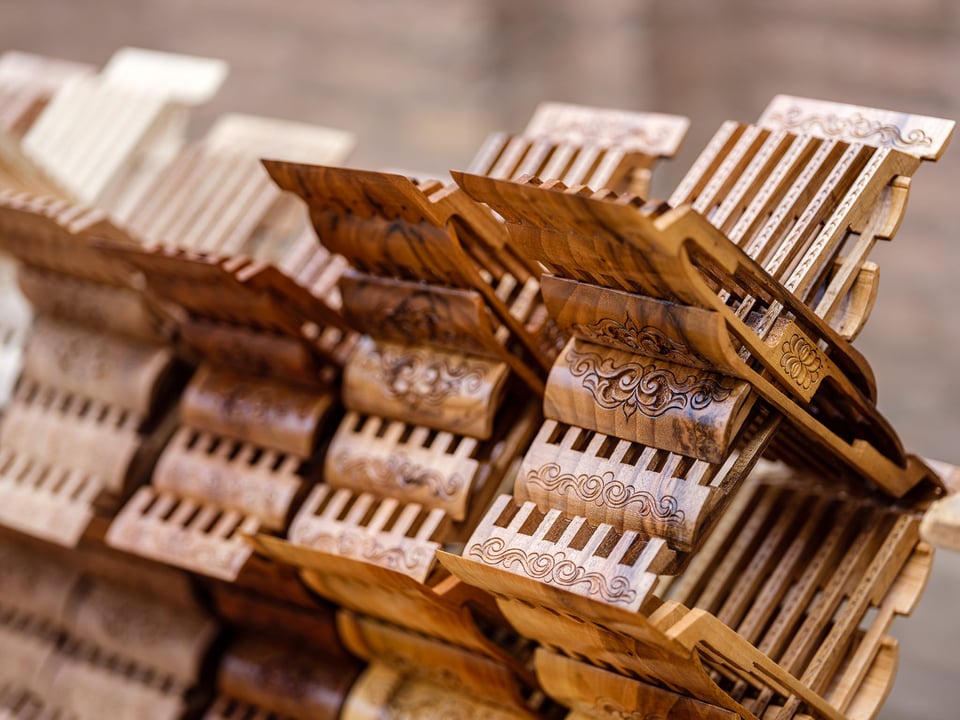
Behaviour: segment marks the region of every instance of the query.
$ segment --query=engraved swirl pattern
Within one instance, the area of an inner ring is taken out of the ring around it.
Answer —
[[[388,394],[397,400],[416,408],[439,405],[450,396],[475,394],[482,388],[486,373],[486,367],[480,363],[465,361],[459,364],[451,363],[448,358],[426,357],[417,353],[400,353],[387,350],[371,353],[378,362],[377,368],[378,376]]]
[[[347,557],[359,558],[387,568],[403,572],[413,572],[432,563],[434,555],[433,546],[407,548],[384,543],[374,536],[349,533],[336,534],[323,532],[304,537],[304,544],[315,549]]]
[[[643,355],[661,358],[679,364],[707,368],[712,367],[708,360],[684,344],[670,338],[659,329],[650,325],[640,326],[628,313],[624,322],[611,318],[601,318],[590,325],[578,323],[570,326],[576,336],[602,344],[611,344]]]
[[[372,457],[358,457],[343,453],[336,457],[334,464],[339,475],[350,478],[365,488],[383,488],[424,489],[433,497],[448,499],[456,495],[464,485],[465,481],[458,472],[447,476],[431,468],[420,465],[404,457],[391,456],[385,459]]]
[[[853,138],[860,140],[869,140],[875,143],[891,147],[927,147],[932,145],[933,139],[919,127],[907,131],[895,124],[886,124],[879,120],[871,119],[859,112],[846,116],[833,113],[825,114],[807,114],[800,106],[793,106],[784,112],[772,114],[770,119],[788,129],[806,132],[818,128],[825,134],[831,136]]]
[[[563,473],[560,465],[556,463],[549,463],[529,473],[526,477],[527,483],[561,495],[572,494],[582,501],[602,507],[615,508],[624,508],[630,506],[637,515],[670,525],[682,524],[685,516],[676,497],[668,494],[657,496],[647,491],[640,490],[616,480],[613,471],[608,471],[600,475]]]
[[[721,402],[730,396],[732,388],[713,375],[698,375],[693,373],[679,378],[672,370],[658,366],[654,363],[626,362],[619,365],[614,359],[594,353],[571,349],[567,356],[571,373],[582,380],[582,384],[592,395],[597,404],[605,409],[614,410],[620,409],[628,420],[638,411],[647,417],[656,418],[673,409],[704,409],[714,402]]]
[[[468,556],[494,566],[500,566],[507,570],[517,571],[530,578],[563,588],[578,588],[584,585],[587,593],[610,603],[630,604],[637,598],[636,590],[630,588],[628,578],[621,576],[609,577],[598,572],[590,571],[568,558],[562,550],[552,553],[528,552],[518,548],[509,548],[501,537],[491,537],[481,544],[470,546]]]

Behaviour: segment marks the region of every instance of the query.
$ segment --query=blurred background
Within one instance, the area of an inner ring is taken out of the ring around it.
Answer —
[[[655,175],[653,196],[666,197],[718,125],[725,119],[753,121],[776,93],[789,93],[956,119],[960,118],[960,3],[948,0],[809,0],[794,4],[746,0],[525,0],[405,0],[82,0],[0,0],[0,50],[17,49],[101,64],[121,45],[221,57],[233,66],[221,94],[194,114],[193,134],[199,137],[220,112],[239,111],[339,127],[353,131],[360,140],[350,165],[440,173],[466,165],[489,131],[522,129],[537,103],[544,99],[687,115],[694,121],[681,154]],[[897,239],[873,253],[882,268],[881,292],[871,320],[856,344],[877,371],[881,407],[913,452],[960,464],[960,384],[955,375],[960,343],[960,147],[952,147],[941,162],[921,168],[914,179],[911,205]],[[893,634],[901,640],[900,678],[881,718],[951,718],[960,716],[960,621],[952,611],[960,606],[960,556],[939,552],[929,590],[912,618],[896,622]]]

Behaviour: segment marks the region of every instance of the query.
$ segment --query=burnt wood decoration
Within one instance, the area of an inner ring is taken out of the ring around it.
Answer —
[[[865,257],[878,239],[890,239],[900,223],[911,175],[922,161],[939,158],[953,130],[953,122],[779,95],[754,125],[724,123],[667,203],[531,177],[511,181],[455,172],[459,186],[502,216],[516,249],[545,268],[542,284],[545,306],[569,340],[551,368],[543,404],[547,418],[520,466],[513,496],[501,495],[463,548],[462,557],[441,553],[443,564],[461,578],[496,595],[499,607],[519,632],[540,642],[535,664],[542,687],[576,711],[576,717],[609,718],[633,706],[674,717],[869,717],[887,695],[895,665],[895,642],[885,635],[894,615],[911,611],[929,568],[930,548],[919,541],[919,506],[899,505],[884,497],[935,493],[943,480],[904,449],[875,406],[875,385],[868,364],[849,344],[871,311],[877,272]],[[756,465],[762,452],[795,464],[785,490],[773,471]],[[812,487],[816,475],[833,478],[832,487]],[[881,608],[875,620],[864,620],[871,606]]]
[[[325,456],[324,483],[314,488],[291,522],[286,542],[264,535],[256,543],[265,554],[302,568],[309,587],[344,607],[340,621],[348,647],[374,663],[345,705],[344,716],[361,717],[372,708],[411,718],[431,704],[449,706],[453,698],[470,698],[465,711],[498,717],[527,717],[539,706],[532,675],[506,646],[517,641],[511,632],[501,630],[499,643],[486,639],[466,608],[479,598],[435,566],[435,550],[464,541],[533,433],[544,375],[563,343],[542,302],[538,266],[515,253],[500,219],[451,185],[381,173],[269,161],[265,165],[280,186],[306,199],[319,241],[353,265],[340,280],[344,319],[364,335],[344,368],[343,401],[347,409]],[[645,185],[654,159],[674,153],[687,127],[684,118],[617,112],[547,104],[538,110],[524,135],[494,135],[482,146],[472,167],[500,178],[533,172],[624,187]],[[496,611],[485,623],[498,624]]]
[[[353,142],[347,133],[239,115],[224,116],[202,140],[170,156],[184,107],[209,97],[223,79],[222,63],[124,50],[101,72],[18,54],[0,56],[0,247],[22,263],[16,278],[36,317],[0,288],[0,311],[21,319],[0,331],[0,378],[20,376],[0,430],[0,709],[1,717],[251,720],[561,717],[577,720],[717,718],[866,720],[877,713],[893,682],[899,656],[891,622],[914,610],[931,569],[933,543],[960,548],[960,469],[912,457],[877,411],[872,370],[850,344],[872,311],[879,269],[866,258],[877,240],[893,238],[902,217],[913,171],[944,152],[953,122],[779,95],[753,126],[725,122],[667,202],[643,201],[654,162],[675,152],[688,126],[683,118],[545,103],[521,135],[493,134],[455,185],[314,164],[340,161]],[[106,103],[136,96],[128,127],[103,114]],[[76,144],[56,139],[70,120]],[[83,164],[95,139],[99,166]]]

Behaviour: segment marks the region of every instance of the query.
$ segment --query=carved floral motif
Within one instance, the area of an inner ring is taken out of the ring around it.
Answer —
[[[487,366],[466,360],[458,364],[453,363],[450,358],[427,356],[421,353],[404,353],[381,349],[372,351],[371,355],[378,360],[379,378],[387,392],[396,399],[417,408],[427,405],[436,406],[452,395],[467,395],[476,393],[482,388]]]
[[[860,140],[872,139],[879,144],[890,147],[908,147],[917,146],[926,147],[932,145],[933,139],[920,128],[915,128],[903,135],[903,129],[894,124],[885,124],[879,120],[872,120],[858,111],[848,116],[832,113],[823,115],[819,114],[807,114],[800,106],[793,106],[784,112],[772,114],[769,119],[782,125],[784,129],[806,131],[818,126],[825,135],[852,138]]]
[[[571,328],[576,336],[603,344],[610,343],[646,356],[662,358],[678,364],[709,368],[711,364],[708,360],[685,345],[670,338],[658,328],[648,325],[641,327],[628,314],[623,322],[613,318],[601,318],[592,324],[574,324]]]
[[[528,552],[518,548],[508,548],[501,538],[491,537],[479,545],[470,546],[468,556],[494,566],[498,565],[506,569],[518,569],[526,576],[552,585],[569,588],[585,585],[588,593],[610,603],[630,604],[636,597],[636,590],[630,588],[628,579],[621,576],[608,577],[598,572],[590,571],[568,558],[562,550],[552,553]]]
[[[705,408],[714,402],[720,402],[729,397],[732,388],[713,374],[690,374],[685,377],[677,377],[673,370],[654,364],[629,361],[620,365],[611,357],[604,357],[597,353],[580,351],[574,348],[567,355],[570,371],[575,377],[579,377],[601,407],[613,410],[620,408],[628,420],[638,411],[651,418],[659,417],[672,409],[683,409],[687,407],[697,410]]]
[[[349,478],[363,488],[377,488],[426,489],[432,497],[448,499],[456,495],[466,482],[458,472],[447,476],[431,468],[420,465],[404,457],[391,456],[387,458],[357,457],[341,452],[334,461],[337,472],[341,477]]]
[[[818,381],[820,370],[822,366],[822,359],[814,346],[795,332],[790,338],[781,345],[782,354],[780,360],[780,364],[786,371],[788,376],[792,379],[805,391]]]
[[[685,513],[678,508],[678,499],[671,495],[656,496],[651,493],[625,484],[615,479],[612,470],[599,475],[563,473],[559,463],[549,463],[526,475],[527,483],[564,495],[571,493],[581,500],[612,508],[622,508],[633,505],[634,512],[641,517],[648,518],[671,525],[683,523]]]

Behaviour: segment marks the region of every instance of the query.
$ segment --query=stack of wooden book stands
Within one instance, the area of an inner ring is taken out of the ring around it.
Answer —
[[[892,687],[899,652],[891,621],[913,610],[932,566],[932,542],[960,548],[959,475],[951,466],[911,456],[877,409],[874,374],[851,344],[871,313],[880,273],[869,252],[899,229],[914,171],[943,153],[954,127],[946,120],[784,96],[775,97],[755,124],[723,123],[667,202],[648,198],[653,166],[678,151],[689,122],[676,116],[543,104],[522,133],[491,135],[467,169],[444,181],[338,167],[354,144],[348,133],[249,116],[225,115],[195,143],[183,143],[185,109],[212,96],[227,71],[221,62],[126,49],[102,70],[18,53],[0,57],[0,248],[9,255],[0,278],[0,646],[0,718],[404,719],[413,718],[730,719],[872,718]]]

